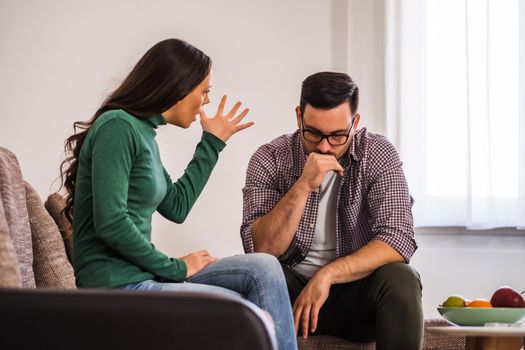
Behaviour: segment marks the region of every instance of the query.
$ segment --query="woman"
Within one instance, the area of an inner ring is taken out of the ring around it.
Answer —
[[[169,258],[151,244],[151,217],[156,210],[167,219],[179,223],[183,222],[205,185],[225,143],[233,134],[248,127],[254,123],[240,124],[249,109],[238,113],[241,103],[237,102],[229,113],[224,113],[226,95],[222,98],[216,115],[209,119],[202,107],[207,104],[212,76],[210,57],[182,40],[168,39],[155,45],[143,56],[124,81],[108,98],[89,121],[75,123],[74,128],[82,130],[66,140],[66,151],[72,155],[62,163],[64,185],[67,191],[65,214],[73,221],[74,239],[74,262],[77,286],[93,288],[117,288],[131,290],[203,291],[241,296],[269,312],[274,321],[279,349],[297,349],[290,303],[285,282],[280,265],[274,257],[266,254],[241,255],[218,260],[204,250],[178,258]],[[155,137],[157,128],[166,123],[187,129],[194,121],[198,113],[204,133],[182,177],[173,183],[161,162]]]

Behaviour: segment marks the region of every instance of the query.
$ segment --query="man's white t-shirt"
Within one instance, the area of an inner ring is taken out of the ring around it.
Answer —
[[[337,194],[340,178],[335,172],[331,171],[325,177],[319,189],[319,203],[317,221],[313,241],[310,249],[306,257],[298,264],[294,268],[295,271],[308,278],[311,278],[319,268],[336,259],[336,223],[337,201]]]

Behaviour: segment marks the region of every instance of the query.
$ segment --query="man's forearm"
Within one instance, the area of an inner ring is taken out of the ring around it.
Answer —
[[[308,189],[299,182],[296,182],[271,211],[254,221],[252,225],[252,234],[255,252],[265,252],[273,255],[277,257],[281,256],[287,250],[293,239],[301,219],[309,193]]]
[[[347,283],[361,279],[369,275],[378,268],[384,265],[395,262],[404,262],[405,260],[399,253],[387,244],[382,241],[377,240],[373,240],[352,254],[335,260],[322,268],[316,273],[319,277],[328,278],[331,284]]]

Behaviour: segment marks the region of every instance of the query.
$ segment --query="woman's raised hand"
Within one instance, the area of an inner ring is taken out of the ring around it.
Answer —
[[[190,277],[200,271],[208,265],[216,261],[218,259],[210,255],[207,250],[202,250],[197,252],[189,254],[180,258],[185,262],[187,269],[187,273],[186,278]]]
[[[239,124],[248,113],[250,109],[246,108],[238,115],[237,114],[242,102],[238,101],[234,106],[229,113],[225,114],[224,109],[227,98],[225,94],[222,98],[215,116],[211,118],[207,116],[202,106],[199,111],[201,123],[203,130],[211,133],[225,142],[234,134],[253,125],[253,121],[248,122],[243,124]]]

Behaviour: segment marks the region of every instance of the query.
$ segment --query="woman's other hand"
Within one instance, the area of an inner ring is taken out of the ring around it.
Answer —
[[[213,118],[209,118],[202,107],[201,107],[199,111],[201,124],[204,131],[211,133],[225,142],[234,134],[253,125],[253,121],[248,122],[243,124],[239,124],[248,113],[250,109],[246,108],[238,115],[237,114],[242,102],[238,101],[234,106],[229,113],[225,114],[224,109],[227,98],[225,94],[221,100],[216,114]]]
[[[197,252],[189,254],[180,258],[182,260],[185,262],[187,269],[187,273],[186,278],[190,277],[200,271],[208,265],[216,261],[218,259],[210,255],[207,250],[202,250]]]

